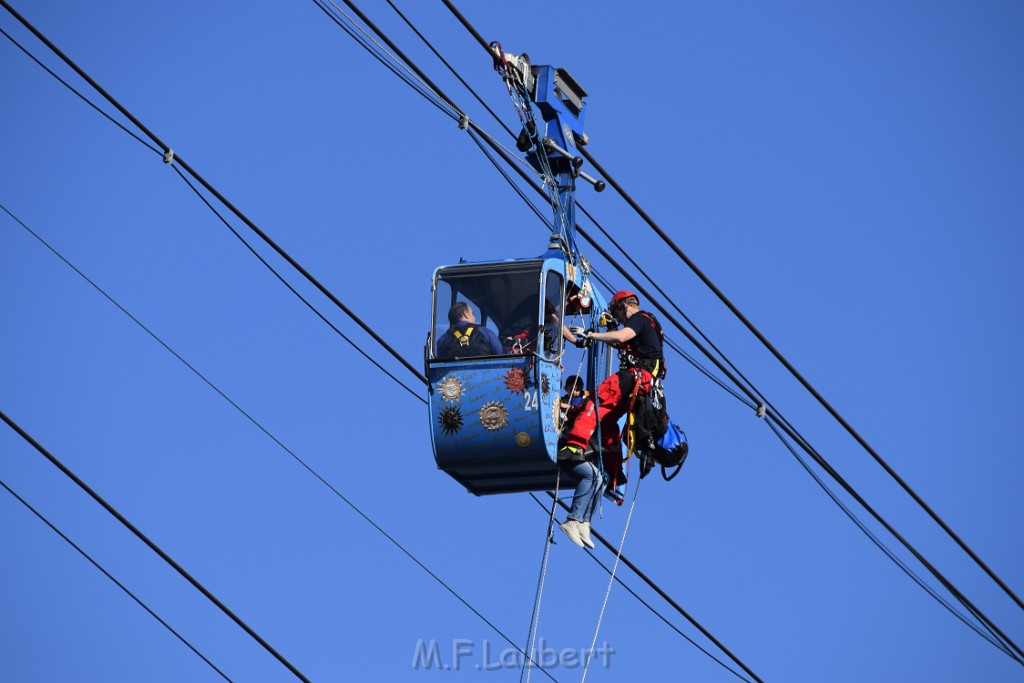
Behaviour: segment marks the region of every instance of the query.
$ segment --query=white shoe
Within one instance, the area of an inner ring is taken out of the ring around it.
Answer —
[[[594,550],[595,546],[590,536],[591,526],[589,521],[585,522],[578,522],[579,534],[584,545]]]
[[[575,520],[569,519],[564,523],[560,524],[560,528],[570,539],[574,543],[581,548],[584,548],[584,543],[581,536],[580,529],[581,523]]]

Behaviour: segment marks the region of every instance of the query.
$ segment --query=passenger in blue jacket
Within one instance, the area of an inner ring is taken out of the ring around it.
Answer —
[[[468,303],[460,301],[455,303],[448,312],[450,327],[436,342],[436,358],[462,358],[495,355],[504,355],[505,351],[496,333],[486,326],[477,324],[473,309]]]

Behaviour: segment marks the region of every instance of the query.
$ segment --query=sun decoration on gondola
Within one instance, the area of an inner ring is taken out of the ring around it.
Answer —
[[[520,368],[513,368],[508,370],[505,377],[505,383],[507,388],[514,393],[520,393],[525,389],[526,383],[526,379],[525,372]]]
[[[440,424],[445,434],[449,436],[453,435],[461,429],[463,425],[463,419],[460,408],[452,406],[443,409],[439,416]]]
[[[448,402],[457,402],[461,396],[463,389],[463,385],[460,379],[452,374],[442,379],[438,384],[438,389],[443,399]]]
[[[508,411],[500,402],[492,401],[485,404],[480,411],[480,421],[483,427],[490,431],[497,431],[508,424]]]

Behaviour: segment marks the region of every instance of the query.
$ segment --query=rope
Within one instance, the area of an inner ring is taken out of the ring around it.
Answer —
[[[545,537],[545,544],[539,581],[533,609],[528,637],[528,647],[520,677],[520,682],[522,683],[524,672],[526,675],[526,683],[529,683],[530,677],[534,662],[533,658],[535,647],[537,629],[539,622],[540,610],[552,537],[558,498],[561,468],[556,466],[556,480],[555,493]]]
[[[616,557],[610,575],[609,581],[604,599],[599,615],[592,642],[587,654],[581,683],[585,681],[596,643],[604,613],[606,608],[617,569],[635,505],[639,489],[640,482],[638,481],[634,491],[634,495],[623,531],[619,546],[616,552]]]

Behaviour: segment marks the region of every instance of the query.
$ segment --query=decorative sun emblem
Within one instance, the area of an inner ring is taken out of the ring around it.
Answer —
[[[463,418],[461,412],[458,407],[451,406],[442,410],[439,417],[440,424],[445,434],[449,436],[453,435],[461,429],[463,424]]]
[[[508,423],[508,411],[503,405],[496,401],[492,401],[485,404],[480,411],[480,421],[484,428],[490,431],[495,431],[507,425]]]
[[[555,427],[556,431],[561,429],[561,408],[560,401],[555,401],[553,405],[553,423]]]
[[[438,388],[444,401],[453,402],[458,401],[461,396],[463,389],[462,381],[457,377],[453,375],[449,375],[438,383]]]
[[[544,394],[548,394],[551,388],[550,383],[548,376],[542,374],[541,381],[541,389]]]
[[[526,379],[525,372],[520,368],[512,368],[506,373],[505,382],[507,388],[514,393],[520,393],[525,389],[526,383]]]

